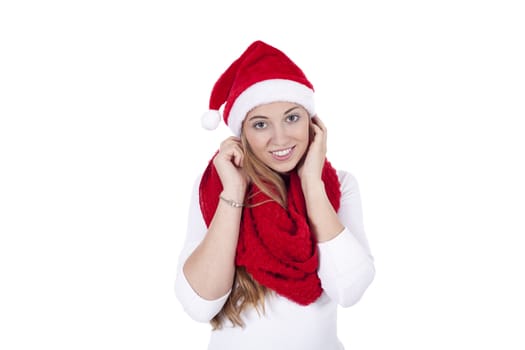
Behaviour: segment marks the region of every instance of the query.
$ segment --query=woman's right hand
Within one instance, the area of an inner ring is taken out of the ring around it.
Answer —
[[[243,169],[244,151],[240,139],[232,136],[226,139],[221,143],[219,151],[213,161],[215,167],[222,183],[224,193],[236,197],[231,199],[235,201],[243,202],[246,189],[248,183],[248,179]]]

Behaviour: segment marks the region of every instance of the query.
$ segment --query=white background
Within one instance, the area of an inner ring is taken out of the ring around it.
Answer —
[[[521,349],[525,348],[524,211],[525,23],[520,1],[312,1],[1,1],[0,12],[0,349],[205,349],[210,326],[193,322],[183,311],[173,292],[177,256],[185,235],[187,209],[192,182],[229,131],[224,125],[212,133],[201,128],[199,117],[206,110],[211,87],[220,74],[253,40],[261,39],[285,51],[303,69],[316,88],[318,112],[329,129],[329,158],[335,166],[353,172],[360,184],[368,238],[376,261],[377,277],[361,301],[352,308],[340,310],[339,334],[348,349]]]

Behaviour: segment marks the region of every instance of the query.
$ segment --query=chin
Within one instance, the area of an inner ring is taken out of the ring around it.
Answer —
[[[298,163],[297,161],[293,161],[286,164],[268,164],[269,167],[276,172],[282,174],[286,174],[290,172],[295,169]]]

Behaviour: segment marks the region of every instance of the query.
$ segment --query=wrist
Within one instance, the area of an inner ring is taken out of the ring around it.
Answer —
[[[224,188],[223,190],[220,194],[220,197],[224,198],[230,201],[237,203],[243,203],[244,201],[245,196],[246,188],[245,186],[236,186],[238,187]]]
[[[324,191],[324,183],[320,177],[310,178],[306,177],[301,179],[301,184],[304,195],[306,196]]]
[[[234,208],[241,208],[245,206],[246,205],[242,202],[238,202],[234,200],[227,198],[222,195],[220,195],[219,198],[221,200],[230,206]]]

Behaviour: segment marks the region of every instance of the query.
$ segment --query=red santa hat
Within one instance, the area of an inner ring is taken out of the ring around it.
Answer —
[[[303,72],[292,60],[279,50],[261,41],[254,41],[238,59],[233,62],[217,81],[212,90],[209,103],[209,111],[202,116],[202,126],[209,130],[213,130],[219,125],[221,116],[219,110],[224,103],[223,116],[224,121],[230,128],[236,136],[240,135],[243,121],[249,111],[257,106],[273,102],[291,102],[299,104],[305,108],[311,116],[315,116],[314,95],[313,86],[308,80]]]

